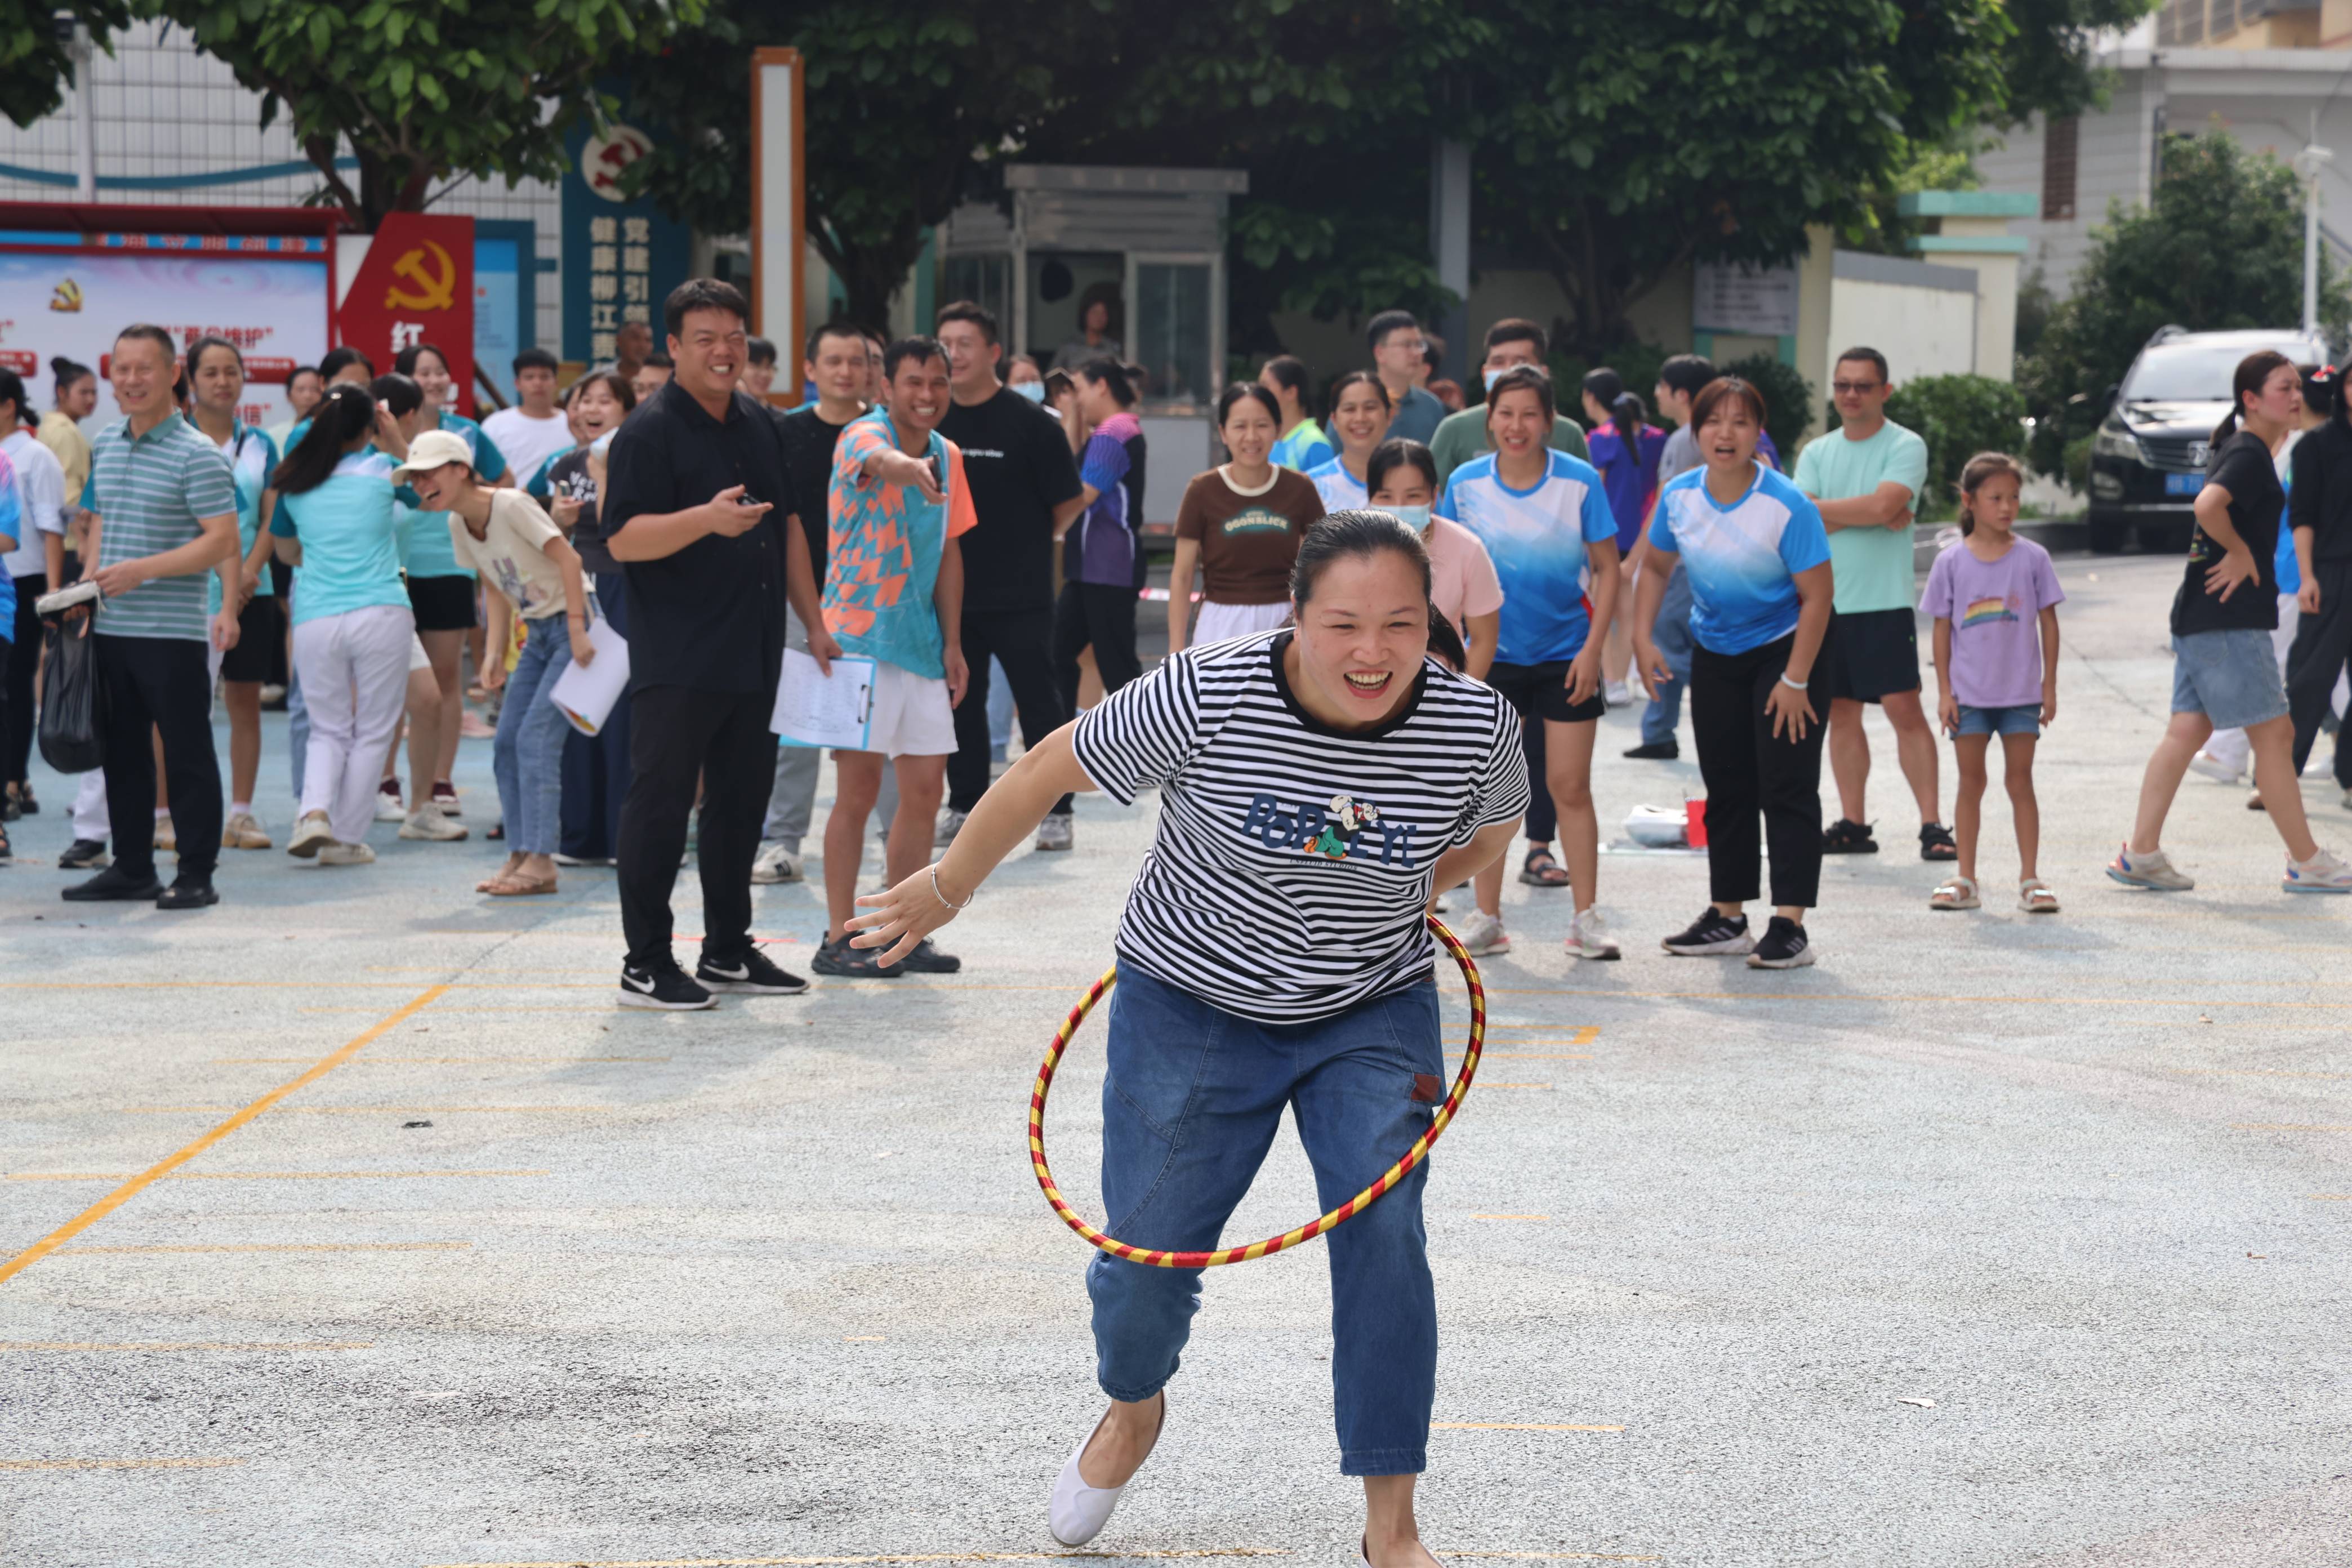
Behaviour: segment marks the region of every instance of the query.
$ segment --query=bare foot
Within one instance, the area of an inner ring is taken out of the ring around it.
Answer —
[[[1148,1401],[1132,1403],[1113,1400],[1079,1460],[1079,1477],[1087,1487],[1104,1489],[1124,1487],[1152,1451],[1165,1418],[1164,1390]]]
[[[1367,1540],[1363,1548],[1373,1568],[1442,1568],[1438,1562],[1416,1539],[1373,1547]]]

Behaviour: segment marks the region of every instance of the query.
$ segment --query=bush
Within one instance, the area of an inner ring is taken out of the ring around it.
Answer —
[[[1969,458],[1988,449],[2021,456],[2024,440],[2025,399],[2011,384],[1972,374],[1923,377],[1901,384],[1888,401],[1887,416],[1920,435],[1928,447],[1928,480],[1920,515],[1942,517],[1955,508],[1958,475]]]
[[[1767,427],[1787,469],[1793,471],[1796,453],[1809,422],[1813,392],[1811,386],[1797,370],[1771,354],[1759,353],[1718,367],[1723,373],[1749,382],[1763,395],[1768,409]]]

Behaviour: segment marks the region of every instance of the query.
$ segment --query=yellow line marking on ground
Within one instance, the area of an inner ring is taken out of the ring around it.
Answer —
[[[2315,1194],[2307,1195],[2312,1199],[2318,1201],[2344,1201],[2352,1202],[2352,1194]]]
[[[228,1458],[173,1458],[69,1459],[0,1459],[0,1470],[209,1468],[242,1466],[246,1460]]]
[[[470,1249],[470,1241],[422,1241],[413,1242],[112,1246],[107,1247],[64,1247],[52,1249],[60,1256],[252,1253],[299,1253]]]
[[[1273,1558],[1293,1555],[1287,1550],[1259,1548],[1227,1549],[1025,1552],[968,1551],[940,1553],[889,1553],[867,1555],[776,1556],[677,1559],[592,1560],[570,1557],[564,1559],[433,1564],[427,1568],[831,1568],[835,1565],[949,1563],[1039,1562],[1116,1558],[1160,1561]]]
[[[1586,1561],[1658,1562],[1665,1560],[1661,1555],[1579,1552],[1555,1552],[1442,1549],[1437,1549],[1444,1558],[1525,1561]]]
[[[436,1018],[461,1015],[583,1014],[614,1015],[617,1010],[614,1005],[559,1005],[530,1006],[443,1006],[435,1009],[432,1016]],[[362,1014],[373,1011],[367,1008],[338,1006],[306,1006],[297,1010],[303,1015],[337,1015]],[[667,1058],[615,1058],[611,1059],[667,1060]]]
[[[510,1113],[515,1114],[552,1113],[600,1114],[615,1112],[628,1108],[607,1106],[427,1106],[365,1105],[362,1106],[295,1106],[284,1108],[288,1114],[344,1114]],[[188,1106],[142,1106],[124,1108],[124,1114],[215,1113],[232,1108],[215,1105],[192,1105]]]
[[[1571,1425],[1464,1422],[1432,1422],[1433,1429],[1619,1433],[1627,1429],[1622,1425]]]
[[[1575,1045],[1590,1045],[1597,1039],[1601,1032],[1601,1026],[1592,1025],[1575,1026],[1554,1024],[1497,1024],[1490,1021],[1486,1026],[1489,1034],[1499,1030],[1573,1028],[1571,1038],[1558,1043]],[[1518,1044],[1539,1043],[1526,1041],[1514,1041]]]
[[[878,1335],[860,1335],[858,1336],[845,1336],[844,1342],[880,1342],[885,1341],[887,1336]]]
[[[391,1179],[395,1178],[478,1178],[544,1176],[551,1173],[551,1170],[508,1170],[376,1171],[314,1172],[174,1172],[162,1179],[174,1181]],[[58,1182],[121,1180],[138,1173],[26,1173],[7,1174],[2,1179],[14,1182]]]
[[[1548,1221],[1549,1217],[1548,1214],[1474,1213],[1471,1216],[1475,1219],[1524,1221]]]
[[[430,987],[292,1079],[259,1097],[206,1132],[124,1184],[0,1266],[0,1283],[12,1278],[118,1208],[145,1187],[169,1173],[273,1108],[292,1093],[324,1077],[371,1043],[445,994],[446,986]]]
[[[372,1349],[373,1342],[0,1342],[0,1352],[173,1352],[200,1351],[223,1352],[310,1352]]]
[[[673,1059],[667,1056],[441,1056],[381,1057],[359,1059],[356,1066],[519,1064],[570,1065],[579,1063],[664,1063]],[[256,1057],[237,1058],[211,1058],[209,1065],[288,1065],[309,1060],[305,1058]],[[443,1009],[443,1014],[461,1010]]]

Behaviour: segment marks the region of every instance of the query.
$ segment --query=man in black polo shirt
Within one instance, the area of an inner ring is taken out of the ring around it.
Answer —
[[[675,376],[641,405],[613,439],[601,514],[608,549],[627,574],[631,616],[631,783],[619,822],[618,881],[627,948],[619,998],[623,1005],[678,1010],[711,1007],[713,990],[759,994],[797,994],[808,983],[774,966],[751,944],[750,879],[778,744],[769,727],[785,642],[788,601],[811,628],[811,652],[823,665],[839,651],[822,627],[810,559],[793,515],[793,479],[775,424],[737,384],[747,357],[746,301],[727,283],[696,279],[672,291],[664,308]],[[699,776],[704,789],[698,860],[705,903],[703,948],[695,978],[688,979],[672,955],[670,900]]]
[[[937,337],[950,358],[951,405],[939,430],[961,447],[979,524],[961,541],[965,577],[961,640],[971,680],[954,712],[958,750],[948,763],[949,799],[935,842],[948,844],[989,785],[991,744],[987,717],[990,657],[1001,663],[1013,692],[1025,744],[1034,746],[1066,721],[1052,666],[1054,541],[1084,507],[1079,480],[1065,428],[1048,411],[1010,391],[998,377],[1002,349],[993,315],[975,303],[963,300],[939,311]],[[1066,795],[1040,825],[1034,844],[1040,851],[1072,848],[1071,800]]]

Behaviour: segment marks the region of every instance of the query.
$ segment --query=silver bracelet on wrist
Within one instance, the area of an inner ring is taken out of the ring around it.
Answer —
[[[1809,682],[1802,682],[1790,679],[1784,671],[1778,677],[1781,684],[1794,689],[1802,690],[1808,689]]]
[[[940,887],[937,862],[929,867],[929,882],[934,895],[945,907],[953,911],[960,911],[969,907],[976,897],[977,888],[960,904],[947,900]]]

